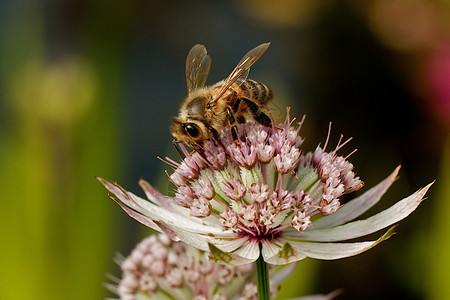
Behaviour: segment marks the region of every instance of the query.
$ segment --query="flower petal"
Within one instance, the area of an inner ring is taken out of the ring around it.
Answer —
[[[341,225],[356,218],[365,212],[378,202],[382,196],[396,179],[401,166],[398,166],[386,179],[360,196],[352,200],[345,204],[334,213],[330,215],[321,218],[314,222],[314,224],[307,228],[305,231],[334,227],[335,226]]]
[[[203,251],[209,251],[208,247],[209,237],[201,234],[194,234],[192,233],[179,228],[178,227],[170,226],[164,223],[165,227],[166,227],[173,231],[177,238],[184,243],[189,245],[195,248],[199,249]],[[166,232],[167,229],[163,231],[165,232]],[[162,231],[160,228],[159,231]]]
[[[158,226],[153,222],[151,218],[147,217],[139,206],[134,203],[131,199],[126,193],[119,185],[112,183],[104,179],[97,177],[97,179],[110,191],[117,197],[111,196],[109,197],[116,202],[127,214],[142,224],[151,228],[155,230],[159,231]],[[123,200],[127,197],[127,201]]]
[[[189,210],[176,204],[171,197],[166,196],[161,194],[145,180],[141,179],[140,181],[139,179],[139,184],[144,191],[148,199],[159,206],[167,208],[173,211],[184,213],[188,213]]]
[[[314,241],[324,241],[328,242],[333,241],[341,241],[359,237],[370,234],[393,224],[403,219],[413,212],[421,202],[426,192],[432,184],[431,182],[430,184],[404,199],[398,202],[389,208],[367,219],[355,221],[337,227],[312,230],[301,233],[293,229],[288,229],[283,232],[283,238]]]
[[[270,264],[281,265],[292,263],[303,259],[307,257],[305,254],[293,248],[288,242],[284,241],[279,241],[280,243],[276,245],[267,241],[267,242],[263,243],[262,252],[263,257],[266,262]]]
[[[214,242],[212,242],[216,247],[222,251],[227,252],[232,252],[241,247],[247,243],[249,243],[249,239],[246,237],[240,237],[236,233],[236,238],[232,239],[227,238],[225,239],[216,238]]]
[[[145,216],[140,213],[135,211],[124,204],[119,200],[115,197],[111,196],[109,197],[116,202],[127,214],[142,224],[155,230],[160,231],[157,226],[151,219],[146,216]]]
[[[277,254],[280,250],[280,245],[270,241],[264,240],[261,241],[262,245],[261,253],[265,261],[268,262],[268,258],[269,259]]]
[[[327,260],[331,260],[344,258],[356,255],[368,250],[376,245],[381,242],[387,239],[394,234],[394,227],[392,227],[381,237],[375,241],[362,242],[346,243],[323,243],[301,242],[295,242],[289,241],[290,245],[297,251],[304,253],[306,256],[317,259]]]
[[[178,228],[193,234],[210,234],[219,236],[223,236],[225,232],[222,229],[220,225],[212,223],[187,215],[173,212],[158,206],[131,193],[124,190],[119,186],[111,183],[103,179],[98,179],[104,184],[106,188],[116,196],[119,201],[128,207],[152,220],[164,222],[170,229]],[[229,234],[225,234],[225,236],[232,236]],[[162,230],[158,229],[156,230],[160,231]]]
[[[211,240],[209,247],[214,247],[215,255],[214,253],[210,254],[217,257],[214,259],[218,259],[224,261],[231,260],[233,261],[232,265],[239,265],[253,262],[257,260],[260,254],[259,249],[259,242],[255,240],[250,240],[247,238],[237,238],[233,240],[228,239],[224,240],[219,239]],[[230,258],[225,254],[231,254]]]
[[[248,259],[233,253],[227,253],[222,251],[213,245],[209,243],[209,251],[210,253],[209,258],[213,261],[221,264],[225,264],[234,266],[238,266],[254,262],[257,259]]]
[[[232,253],[238,255],[238,256],[246,259],[250,262],[253,262],[257,260],[260,254],[259,243],[259,242],[255,240],[251,240],[249,241],[248,241],[235,251]]]

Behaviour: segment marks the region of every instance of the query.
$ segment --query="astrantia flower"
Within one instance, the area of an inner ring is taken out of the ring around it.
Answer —
[[[251,264],[235,267],[215,263],[209,260],[205,253],[179,242],[173,242],[164,234],[150,236],[139,243],[128,257],[118,259],[122,270],[122,279],[116,279],[118,285],[108,285],[109,288],[124,300],[167,299],[222,300],[232,299],[247,300],[256,299],[256,286],[254,282],[255,268]],[[290,273],[284,272],[278,272],[276,278],[278,280],[283,279]],[[272,291],[278,291],[278,282],[274,280]]]
[[[180,163],[167,159],[175,170],[168,178],[176,185],[175,197],[169,197],[161,194],[142,179],[140,183],[150,201],[145,200],[104,179],[99,179],[114,196],[111,196],[129,215],[145,225],[161,232],[165,232],[174,240],[180,240],[203,251],[209,251],[212,259],[225,263],[238,265],[255,261],[261,254],[268,264],[286,264],[308,257],[319,259],[336,259],[353,256],[369,249],[391,235],[390,231],[377,240],[362,242],[341,242],[367,235],[392,225],[409,215],[420,203],[430,185],[405,198],[389,208],[365,220],[352,221],[374,205],[396,179],[399,168],[380,183],[360,196],[342,205],[340,200],[343,195],[361,188],[363,184],[353,171],[353,166],[346,158],[336,153],[348,142],[340,140],[333,150],[327,151],[327,141],[324,147],[318,147],[312,152],[304,154],[300,148],[303,140],[299,136],[300,124],[295,127],[289,117],[284,124],[268,128],[250,120],[237,126],[238,139],[234,141],[229,129],[220,132],[220,141],[206,141],[201,150],[190,153],[182,146],[186,156]]]

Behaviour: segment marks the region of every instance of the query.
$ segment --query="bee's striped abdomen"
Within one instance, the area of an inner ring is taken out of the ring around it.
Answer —
[[[272,90],[264,84],[251,79],[247,79],[240,84],[240,86],[242,94],[241,96],[251,100],[260,105],[266,105],[273,97]]]

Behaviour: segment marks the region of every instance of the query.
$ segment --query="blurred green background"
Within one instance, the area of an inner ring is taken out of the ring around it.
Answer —
[[[310,150],[325,139],[329,121],[333,122],[333,142],[342,134],[355,140],[341,152],[359,151],[350,158],[368,188],[389,174],[398,164],[402,164],[401,177],[375,210],[387,207],[433,180],[437,179],[426,201],[397,228],[397,235],[362,255],[338,261],[302,261],[298,270],[281,291],[283,297],[344,290],[339,299],[447,299],[450,291],[447,280],[450,275],[450,141],[450,8],[448,1],[414,0],[361,0],[203,1],[74,1],[0,0],[0,184],[1,198],[0,219],[0,299],[100,299],[114,296],[103,287],[108,274],[121,275],[112,258],[119,252],[127,255],[139,239],[150,232],[127,216],[107,196],[106,190],[95,180],[95,175],[117,181],[130,190],[138,192],[137,180],[144,177],[165,193],[170,192],[163,170],[169,168],[155,157],[170,155],[175,158],[168,126],[186,92],[184,73],[185,56],[195,43],[205,44],[213,61],[208,83],[213,83],[226,77],[245,52],[263,42],[272,41],[271,47],[252,69],[250,77],[265,83],[273,89],[277,107],[292,106],[294,116],[308,115],[302,133]]]

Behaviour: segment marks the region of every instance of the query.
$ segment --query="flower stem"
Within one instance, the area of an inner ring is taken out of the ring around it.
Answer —
[[[257,268],[257,282],[258,296],[258,300],[270,300],[270,292],[269,279],[268,266],[266,262],[264,260],[261,252],[262,246],[261,242],[259,245],[260,249],[260,255],[257,261],[256,260]]]

